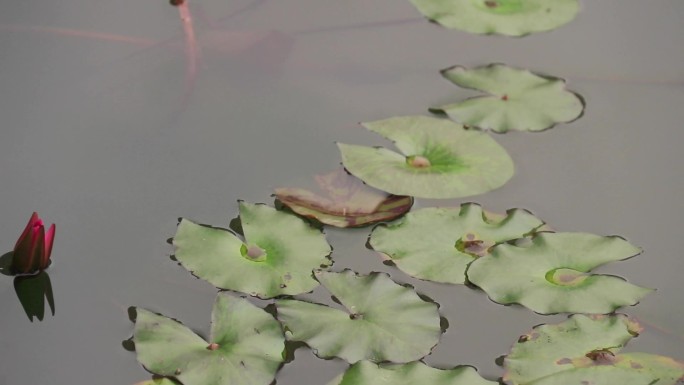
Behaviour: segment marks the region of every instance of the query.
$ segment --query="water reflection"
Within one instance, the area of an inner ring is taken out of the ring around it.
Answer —
[[[55,304],[53,291],[49,275],[46,271],[42,271],[34,275],[23,275],[15,276],[14,281],[14,287],[18,298],[28,318],[32,323],[36,319],[43,322],[45,315],[45,303],[47,300],[51,315],[55,316]],[[15,275],[10,272],[13,255],[12,251],[0,256],[0,273],[7,276]]]
[[[43,321],[45,313],[45,301],[46,299],[53,317],[55,314],[55,305],[52,287],[49,275],[45,270],[33,276],[17,276],[14,280],[14,287],[20,302],[30,321],[33,322],[35,316],[39,321]]]

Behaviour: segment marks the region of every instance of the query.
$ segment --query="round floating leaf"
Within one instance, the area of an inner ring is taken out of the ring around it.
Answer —
[[[443,370],[430,367],[421,362],[413,362],[406,364],[387,364],[379,365],[366,361],[361,361],[351,366],[344,374],[332,380],[328,385],[411,385],[418,384],[441,385],[497,385],[498,383],[483,379],[473,367],[463,366],[447,370]]]
[[[558,78],[537,75],[529,71],[509,67],[502,64],[494,64],[470,69],[456,66],[441,71],[442,75],[460,87],[476,89],[487,93],[490,95],[471,98],[464,101],[432,109],[433,112],[445,113],[457,122],[471,126],[501,132],[512,130],[529,131],[539,131],[547,129],[558,123],[570,122],[580,117],[584,109],[584,103],[578,95],[565,89],[565,81]]]
[[[175,377],[185,385],[222,385],[226,384],[269,385],[283,362],[284,338],[280,325],[272,316],[241,298],[236,298],[221,292],[216,299],[212,314],[211,335],[209,341],[205,341],[179,322],[143,309],[138,309],[133,338],[135,344],[138,361],[150,371],[158,375]]]
[[[386,149],[345,144],[339,143],[343,164],[348,171],[369,185],[392,194],[441,199],[461,197],[485,193],[501,186],[512,177],[514,170],[513,163],[506,151],[488,135],[481,132],[465,129],[460,125],[447,120],[420,116],[410,116],[393,118],[362,124],[368,129],[394,142],[404,156]]]
[[[332,250],[320,231],[312,228],[299,218],[264,205],[240,202],[240,219],[246,243],[232,233],[226,230],[202,226],[185,219],[179,224],[173,243],[176,248],[176,258],[185,268],[219,288],[238,291],[263,298],[271,298],[282,294],[293,295],[311,291],[318,285],[312,274],[312,269],[325,268],[333,264],[328,257]]]
[[[359,227],[382,221],[390,221],[406,213],[411,207],[413,203],[413,198],[406,196],[399,196],[391,195],[368,186],[357,178],[350,175],[342,168],[327,174],[315,176],[316,181],[325,194],[317,194],[311,191],[298,188],[279,188],[274,191],[277,199],[297,214],[317,220],[321,223],[337,227]]]
[[[622,306],[633,305],[652,290],[633,285],[620,278],[613,276],[586,274],[591,270],[608,262],[622,260],[637,255],[641,250],[618,237],[605,237],[581,233],[540,233],[527,245],[515,245],[503,244],[495,246],[488,255],[471,263],[467,271],[467,279],[484,290],[493,301],[503,304],[519,303],[538,313],[545,314],[564,312],[575,313],[609,313]]]
[[[150,380],[139,382],[133,385],[179,385],[179,383],[168,378],[155,378]]]
[[[414,361],[428,354],[437,343],[442,332],[438,307],[435,303],[425,301],[411,288],[396,284],[385,274],[358,275],[351,271],[346,271],[341,273],[325,272],[317,272],[316,276],[320,282],[347,311],[339,310],[323,305],[294,300],[280,300],[276,302],[279,319],[285,327],[288,340],[302,341],[308,344],[316,355],[322,358],[339,357],[352,363],[362,360],[402,362]]]
[[[574,315],[561,324],[537,326],[529,333],[521,337],[504,360],[505,373],[503,378],[505,383],[513,385],[554,385],[577,384],[608,385],[643,385],[647,384],[674,385],[684,374],[684,364],[667,357],[641,353],[616,354],[623,346],[641,331],[641,326],[636,322],[623,315],[597,316]]]
[[[373,249],[386,255],[399,269],[416,278],[445,283],[461,284],[465,282],[465,273],[467,265],[477,258],[487,254],[490,247],[498,243],[520,238],[542,226],[543,222],[525,210],[515,209],[507,211],[507,215],[496,215],[484,212],[479,204],[467,203],[457,208],[426,208],[409,213],[400,222],[374,228],[370,238],[370,244]]]
[[[579,5],[578,0],[411,0],[421,13],[431,20],[447,28],[457,29],[477,34],[497,34],[511,36],[521,36],[536,32],[551,30],[561,26],[573,20],[579,11]]]

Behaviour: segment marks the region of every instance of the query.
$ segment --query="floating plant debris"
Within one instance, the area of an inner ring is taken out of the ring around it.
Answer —
[[[212,385],[225,384],[270,385],[283,361],[284,338],[281,326],[270,314],[251,304],[245,299],[233,297],[225,293],[219,293],[214,304],[209,343],[177,321],[138,307],[133,338],[135,344],[138,361],[148,370],[158,375],[176,378],[185,385]],[[213,345],[217,345],[216,349],[209,349]]]
[[[537,75],[527,70],[517,69],[501,64],[492,64],[471,69],[455,66],[441,71],[443,76],[460,87],[474,89],[488,93],[488,95],[475,97],[459,102],[431,109],[432,112],[444,113],[457,122],[470,126],[502,133],[510,130],[529,131],[539,131],[547,129],[557,124],[570,122],[580,117],[584,109],[584,103],[578,95],[565,89],[565,80],[557,78]]]
[[[483,379],[473,367],[463,366],[445,370],[430,367],[421,362],[413,362],[406,364],[377,364],[366,361],[360,361],[348,368],[346,372],[331,381],[328,385],[411,385],[418,384],[441,385],[497,385],[498,383]]]
[[[395,196],[368,186],[341,168],[327,174],[314,176],[316,181],[323,193],[319,194],[308,190],[297,188],[279,188],[274,191],[277,199],[297,214],[317,220],[321,223],[337,227],[359,227],[382,221],[390,221],[406,213],[411,207],[413,203],[413,198],[408,196]]]
[[[507,385],[559,385],[572,384],[611,385],[638,385],[647,384],[670,385],[680,384],[684,377],[684,363],[668,357],[642,353],[617,354],[629,341],[641,332],[641,326],[635,321],[623,315],[574,316],[559,324],[537,326],[529,333],[521,337],[504,360],[505,373],[503,379]]]
[[[172,244],[176,247],[175,257],[188,271],[220,288],[238,291],[262,298],[270,298],[280,295],[293,295],[311,291],[319,284],[313,277],[312,270],[329,267],[332,263],[329,257],[331,248],[320,231],[312,228],[301,219],[293,215],[279,211],[265,205],[240,202],[239,209],[239,216],[244,234],[245,242],[229,231],[196,224],[186,219],[181,220]]]
[[[507,215],[494,215],[486,212],[476,203],[466,203],[459,207],[447,208],[426,208],[411,212],[398,222],[385,226],[381,225],[375,228],[370,237],[370,246],[387,257],[401,270],[415,278],[446,283],[461,284],[465,282],[465,272],[468,265],[475,259],[487,254],[489,249],[497,243],[520,238],[534,231],[544,224],[541,220],[525,210],[517,209],[508,210]]]
[[[368,129],[392,141],[404,155],[382,148],[353,145],[338,143],[344,167],[353,175],[359,178],[371,186],[392,194],[441,199],[462,197],[481,194],[502,186],[514,173],[514,165],[506,151],[487,134],[476,130],[467,130],[461,125],[448,120],[421,116],[405,116],[362,124]]]
[[[467,279],[484,290],[494,302],[505,304],[518,303],[538,313],[547,314],[564,312],[573,313],[609,313],[622,306],[633,305],[652,290],[633,285],[618,277],[613,276],[588,274],[591,270],[608,262],[623,260],[639,254],[641,250],[621,238],[615,236],[607,237],[582,233],[539,233],[526,245],[500,244],[491,249],[490,254],[471,263],[467,270]]]
[[[447,28],[457,29],[477,34],[495,34],[511,36],[523,36],[531,33],[552,30],[574,20],[579,10],[578,0],[411,0],[415,7],[427,18]]]
[[[351,271],[347,270],[341,273],[319,271],[316,275],[322,286],[328,290],[347,311],[336,309],[324,305],[294,300],[276,300],[278,318],[284,326],[288,340],[305,342],[321,358],[339,357],[351,363],[363,360],[378,362],[387,361],[402,363],[417,360],[427,355],[438,342],[442,332],[437,304],[425,301],[411,288],[394,283],[385,273],[373,273],[369,275],[358,275]]]

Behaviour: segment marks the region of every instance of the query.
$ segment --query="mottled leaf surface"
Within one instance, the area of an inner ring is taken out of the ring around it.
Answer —
[[[441,385],[497,385],[497,383],[483,379],[473,367],[464,366],[446,370],[438,369],[430,367],[421,362],[413,362],[406,364],[377,364],[366,361],[361,361],[352,365],[345,373],[331,381],[328,385],[413,385],[418,384]]]
[[[275,195],[278,200],[299,215],[315,219],[324,224],[339,227],[359,227],[382,221],[390,221],[404,214],[411,208],[413,201],[412,197],[392,195],[366,185],[359,179],[349,174],[343,169],[339,169],[330,173],[322,175],[316,175],[315,179],[322,193],[299,188],[276,188]]]
[[[271,298],[282,294],[295,295],[313,290],[319,284],[313,277],[312,270],[329,266],[333,263],[328,257],[331,252],[331,248],[320,231],[311,227],[301,219],[293,215],[278,211],[268,206],[240,202],[240,219],[245,238],[244,242],[236,235],[226,230],[202,226],[183,218],[172,241],[176,249],[176,257],[183,266],[194,274],[220,288],[238,291],[262,298]]]
[[[233,384],[256,385],[270,385],[283,360],[284,338],[280,324],[269,314],[241,298],[236,298],[221,292],[217,297],[213,308],[211,332],[209,341],[204,340],[178,321],[138,308],[133,338],[135,344],[138,361],[150,371],[158,375],[174,377],[185,385],[220,385]]]
[[[457,122],[470,126],[503,133],[510,130],[529,131],[540,131],[551,127],[558,123],[570,122],[580,117],[584,109],[584,103],[579,96],[565,88],[565,81],[558,78],[537,75],[527,70],[517,69],[501,64],[494,64],[470,69],[459,66],[451,67],[441,72],[444,77],[461,87],[479,90],[488,94],[432,109],[432,111],[445,113]]]
[[[605,237],[582,233],[539,233],[529,244],[521,245],[500,244],[491,249],[490,254],[471,263],[467,271],[468,280],[483,289],[493,301],[503,304],[518,303],[538,313],[547,314],[563,312],[574,313],[609,313],[622,306],[633,305],[652,290],[633,285],[618,277],[613,276],[587,274],[593,269],[609,262],[623,260],[638,254],[641,250],[619,237]]]
[[[579,5],[578,0],[411,0],[421,13],[431,20],[447,28],[457,29],[477,34],[495,34],[511,36],[521,36],[536,32],[551,30],[561,26],[573,20],[579,11]]]
[[[537,326],[530,332],[520,338],[504,361],[505,373],[503,379],[506,384],[517,385],[564,385],[568,384],[615,385],[640,385],[644,384],[675,385],[684,374],[684,364],[668,357],[642,353],[617,354],[630,340],[641,332],[641,326],[635,321],[623,315],[596,316],[574,315],[560,324]]]
[[[513,163],[506,151],[487,134],[474,130],[466,130],[460,125],[447,120],[421,116],[405,116],[362,124],[368,129],[392,141],[403,154],[397,153],[384,148],[370,147],[338,143],[343,163],[348,171],[371,186],[392,194],[441,199],[462,197],[481,194],[499,187],[511,178],[514,173]]]
[[[388,361],[402,363],[417,360],[428,354],[437,343],[441,335],[440,318],[437,304],[421,299],[413,289],[394,283],[387,274],[377,273],[366,275],[358,275],[348,270],[341,273],[319,271],[315,274],[320,282],[346,310],[335,309],[328,306],[295,300],[280,300],[276,302],[279,319],[284,326],[288,340],[302,341],[309,345],[317,356],[324,358],[338,357],[352,363],[362,360],[368,360],[376,362]]]
[[[542,226],[543,222],[525,210],[516,209],[510,210],[503,216],[486,213],[479,204],[467,203],[455,208],[426,208],[411,212],[398,222],[385,226],[379,226],[374,229],[370,238],[370,244],[373,249],[384,254],[388,258],[400,269],[411,276],[421,279],[446,283],[461,284],[465,282],[465,272],[468,265],[477,258],[487,254],[490,247],[498,243],[520,238]]]

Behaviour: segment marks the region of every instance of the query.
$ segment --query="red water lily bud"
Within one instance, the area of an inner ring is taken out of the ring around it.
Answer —
[[[34,212],[27,225],[17,242],[14,249],[11,268],[14,273],[21,274],[27,274],[46,269],[49,265],[55,231],[55,224],[52,224],[46,234],[44,225],[38,214]]]

